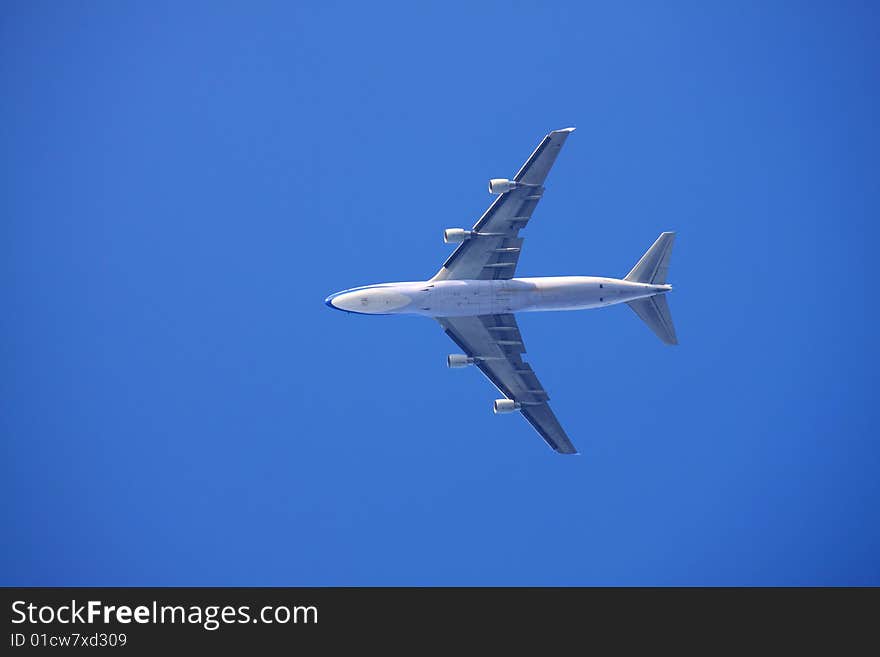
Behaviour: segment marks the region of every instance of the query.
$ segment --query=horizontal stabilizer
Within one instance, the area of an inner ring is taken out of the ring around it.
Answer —
[[[665,344],[674,345],[678,344],[675,330],[664,293],[653,296],[626,302],[632,309]]]
[[[630,272],[626,276],[624,280],[642,283],[661,285],[666,283],[671,252],[675,236],[675,232],[663,232]]]

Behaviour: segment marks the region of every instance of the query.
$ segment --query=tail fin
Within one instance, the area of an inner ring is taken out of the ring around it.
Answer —
[[[661,285],[666,283],[672,246],[675,236],[675,232],[663,232],[627,275],[624,280],[643,283],[657,284]]]
[[[624,279],[625,280],[656,285],[666,284],[670,258],[675,232],[663,232]],[[678,344],[675,329],[666,300],[664,291],[650,297],[633,300],[627,303],[633,310],[665,344],[674,345]]]

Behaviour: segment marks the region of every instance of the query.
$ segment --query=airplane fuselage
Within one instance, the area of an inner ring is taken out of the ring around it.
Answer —
[[[603,307],[667,292],[672,289],[670,285],[657,285],[612,278],[577,276],[517,278],[506,280],[448,280],[384,283],[345,290],[329,296],[325,301],[328,306],[344,311],[363,314],[414,314],[432,317],[446,317],[484,315],[537,311],[578,310]]]

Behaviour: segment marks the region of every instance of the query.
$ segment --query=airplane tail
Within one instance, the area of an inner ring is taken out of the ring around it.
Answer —
[[[660,285],[666,284],[671,252],[675,236],[675,232],[663,232],[623,280]],[[632,309],[665,344],[674,345],[678,344],[675,330],[664,292],[652,296],[627,302]]]

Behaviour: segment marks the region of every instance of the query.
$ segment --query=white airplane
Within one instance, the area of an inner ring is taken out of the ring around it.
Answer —
[[[549,397],[529,364],[523,361],[524,344],[514,316],[515,312],[588,309],[627,303],[665,344],[678,344],[665,296],[672,288],[666,281],[674,232],[664,232],[623,279],[580,276],[513,278],[524,240],[519,235],[544,193],[543,184],[560,150],[574,127],[548,133],[513,179],[491,179],[488,191],[498,196],[470,231],[458,228],[444,230],[444,242],[459,245],[434,277],[427,281],[386,283],[348,289],[328,296],[324,302],[332,308],[359,314],[416,314],[434,318],[464,353],[448,355],[447,364],[451,369],[475,364],[505,397],[494,402],[495,414],[520,412],[552,449],[565,455],[578,453],[548,404]]]

